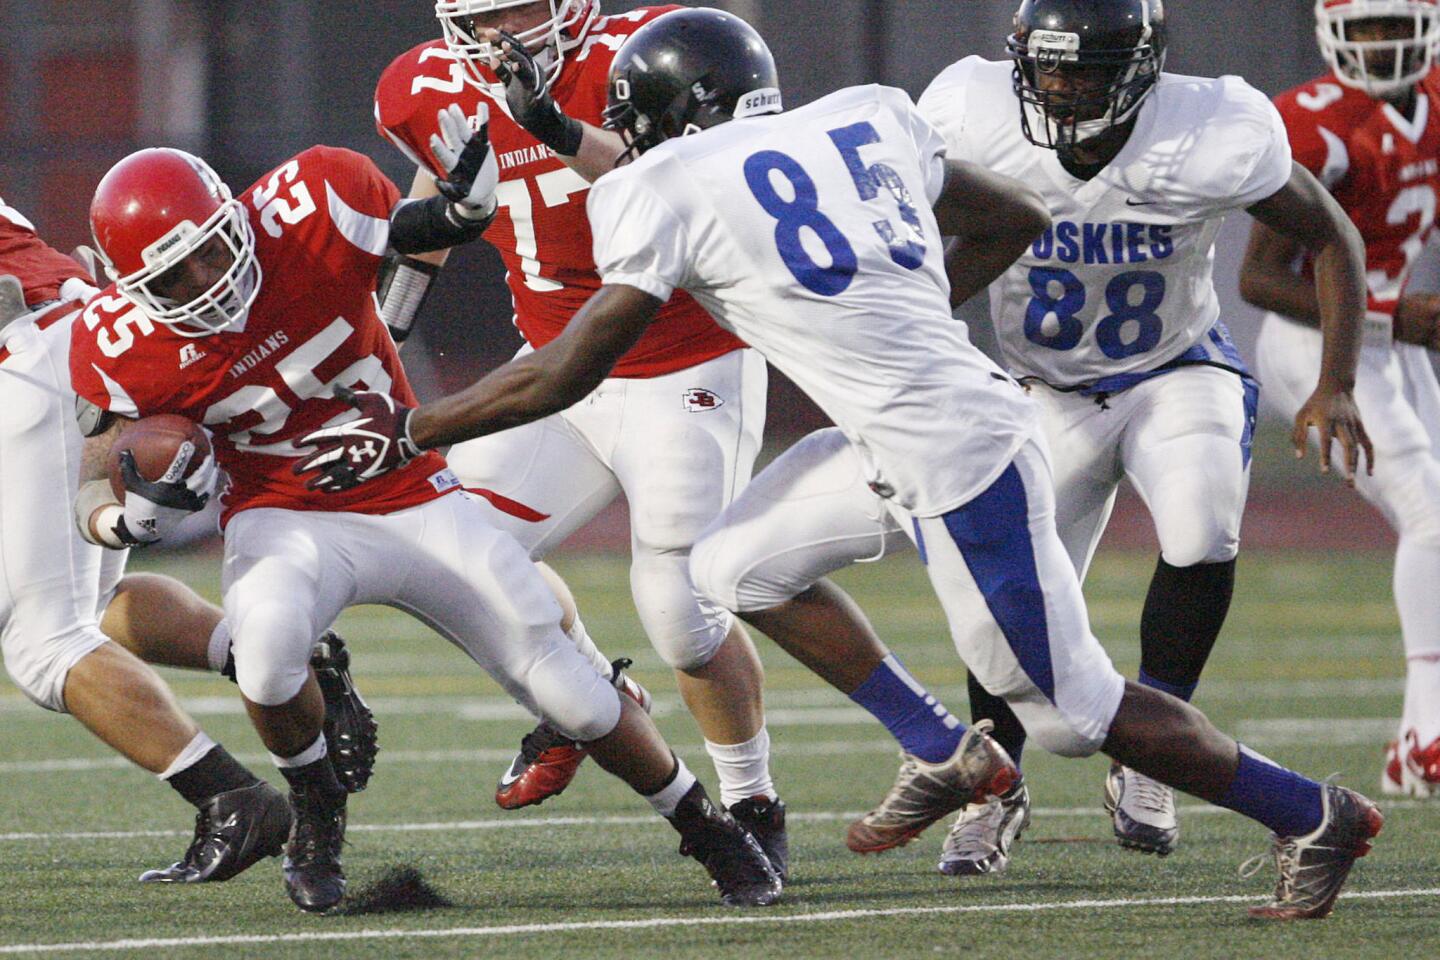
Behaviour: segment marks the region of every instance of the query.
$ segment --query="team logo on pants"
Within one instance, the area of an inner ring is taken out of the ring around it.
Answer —
[[[700,388],[691,388],[683,393],[683,401],[685,409],[689,412],[704,412],[716,409],[724,405],[724,400],[714,393],[706,389]]]

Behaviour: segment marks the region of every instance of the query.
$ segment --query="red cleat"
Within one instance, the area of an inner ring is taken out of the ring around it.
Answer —
[[[1435,739],[1427,746],[1421,749],[1417,733],[1412,729],[1405,732],[1401,741],[1391,741],[1386,748],[1386,763],[1381,782],[1382,793],[1392,795],[1407,795],[1422,799],[1440,795],[1440,738]]]
[[[1261,919],[1289,920],[1325,918],[1329,915],[1355,861],[1370,851],[1371,841],[1382,829],[1385,820],[1379,809],[1365,797],[1351,790],[1328,784],[1324,786],[1322,823],[1312,833],[1301,837],[1274,837],[1271,856],[1279,873],[1274,896],[1270,903],[1250,908],[1250,916]],[[1250,862],[1258,869],[1266,858],[1262,855]],[[1242,875],[1248,875],[1249,864],[1242,868]]]

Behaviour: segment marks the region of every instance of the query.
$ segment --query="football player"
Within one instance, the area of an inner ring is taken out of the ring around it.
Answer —
[[[785,115],[770,51],[751,27],[719,10],[671,12],[636,32],[612,64],[607,125],[623,134],[630,162],[599,179],[587,200],[603,286],[555,341],[499,369],[463,392],[410,411],[375,394],[351,395],[367,423],[364,431],[341,425],[311,434],[321,450],[312,465],[351,460],[366,473],[398,466],[432,446],[533,421],[584,397],[655,319],[659,309],[682,283],[722,325],[759,350],[817,401],[855,449],[869,487],[893,504],[919,548],[961,654],[988,689],[1000,691],[1041,745],[1068,757],[1103,751],[1135,770],[1251,817],[1272,829],[1280,875],[1273,902],[1252,910],[1255,916],[1291,919],[1328,915],[1348,872],[1384,822],[1377,808],[1356,792],[1304,778],[1235,743],[1179,697],[1121,678],[1090,631],[1076,569],[1055,528],[1055,495],[1035,400],[969,343],[951,317],[941,234],[961,237],[952,265],[957,297],[993,280],[1050,222],[1040,194],[975,164],[946,159],[947,143],[899,90],[873,86],[845,89]],[[1013,789],[1020,771],[980,723],[966,730],[954,754],[941,764],[917,764],[909,801],[941,792],[980,802]],[[1327,309],[1326,323],[1344,326],[1361,307],[1358,274]],[[973,222],[989,229],[981,243],[969,232]],[[1333,397],[1324,397],[1324,418],[1334,416]],[[390,441],[371,448],[366,431]]]
[[[1356,490],[1384,515],[1399,536],[1394,572],[1394,593],[1402,630],[1407,670],[1403,712],[1396,740],[1387,746],[1381,790],[1424,797],[1440,794],[1440,553],[1440,391],[1427,349],[1440,349],[1440,295],[1406,291],[1414,264],[1434,226],[1440,189],[1440,115],[1440,79],[1434,68],[1440,39],[1440,9],[1435,0],[1321,0],[1315,4],[1319,42],[1331,72],[1275,98],[1297,160],[1323,182],[1360,230],[1364,241],[1368,284],[1367,331],[1355,388],[1358,404],[1373,432],[1378,457],[1375,473],[1359,475]],[[1319,301],[1309,276],[1315,269],[1294,239],[1265,222],[1254,224],[1240,279],[1243,297],[1266,310],[1258,345],[1258,366],[1271,400],[1289,414],[1297,409],[1323,369]]]
[[[674,669],[680,692],[699,725],[717,772],[723,804],[756,834],[783,875],[788,867],[783,807],[771,778],[762,700],[763,669],[749,638],[730,613],[695,593],[687,572],[691,543],[750,478],[765,419],[766,375],[763,359],[713,322],[688,294],[678,293],[655,325],[583,404],[524,428],[456,446],[447,456],[465,488],[488,501],[494,523],[514,536],[538,561],[623,492],[631,510],[632,593],[642,625],[661,658]],[[375,108],[380,132],[418,166],[411,197],[433,196],[444,163],[430,148],[439,109],[455,101],[469,118],[488,107],[500,171],[497,218],[486,234],[506,265],[517,325],[528,352],[553,340],[599,285],[585,210],[588,180],[613,166],[620,142],[599,128],[609,64],[624,39],[674,6],[646,7],[606,17],[595,0],[442,0],[434,5],[445,37],[407,51],[390,64],[377,85]],[[542,726],[525,739],[522,751],[501,779],[496,801],[507,809],[537,802],[565,788],[582,756],[564,737]],[[383,314],[393,327],[407,329],[439,259],[401,261],[385,286]],[[581,631],[572,631],[597,667],[607,663]],[[503,45],[514,58],[494,66]]]
[[[157,663],[197,656],[203,665],[212,636],[229,649],[218,611],[175,580],[152,575],[123,576],[125,553],[108,553],[82,541],[71,520],[67,493],[80,473],[81,435],[74,425],[68,366],[71,322],[95,289],[80,264],[45,245],[24,215],[0,201],[0,405],[7,411],[0,428],[0,616],[0,652],[9,675],[24,694],[45,709],[69,714],[127,759],[160,777],[198,810],[194,838],[181,860],[171,867],[142,874],[141,881],[203,882],[228,880],[261,858],[278,852],[291,823],[283,796],[240,764],[185,713],[161,678],[131,650],[140,650]]]
[[[92,427],[87,449],[105,449],[123,419],[173,412],[213,430],[215,458],[230,478],[222,498],[225,545],[223,604],[232,630],[238,683],[259,735],[289,784],[294,823],[285,848],[284,877],[287,894],[303,911],[324,912],[342,899],[346,794],[326,759],[320,692],[307,668],[312,640],[352,603],[383,603],[411,612],[473,658],[519,702],[576,741],[643,795],[681,832],[682,850],[705,864],[727,904],[773,904],[781,886],[753,837],[709,802],[701,786],[666,746],[646,713],[598,674],[561,631],[559,606],[515,540],[491,525],[436,452],[417,456],[408,467],[328,497],[291,470],[310,450],[294,442],[309,431],[354,417],[334,393],[360,387],[394,405],[414,404],[413,394],[373,302],[376,274],[386,248],[420,253],[475,239],[496,213],[497,164],[481,117],[480,131],[450,130],[445,196],[406,202],[369,160],[349,151],[316,146],[290,159],[236,198],[201,159],[176,150],[146,149],[119,161],[99,183],[91,208],[92,231],[115,282],[92,300],[75,322],[70,369],[77,393],[105,412]],[[191,451],[183,447],[158,481],[130,472],[124,503],[116,503],[99,471],[82,472],[76,517],[89,540],[110,547],[162,536],[203,503]],[[356,479],[347,464],[334,464],[337,474]]]

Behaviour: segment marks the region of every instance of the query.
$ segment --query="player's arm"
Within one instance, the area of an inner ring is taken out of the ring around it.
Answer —
[[[448,258],[449,247],[439,250],[410,254],[406,254],[393,250],[386,253],[381,265],[376,287],[376,297],[379,316],[389,329],[396,343],[401,344],[412,332],[435,279]],[[417,168],[407,199],[424,201],[440,195],[433,176],[426,170]]]
[[[1319,429],[1322,471],[1329,472],[1331,438],[1343,444],[1345,477],[1352,485],[1361,450],[1365,452],[1368,471],[1373,473],[1373,449],[1352,396],[1366,313],[1364,245],[1358,230],[1322,184],[1303,165],[1293,164],[1289,181],[1278,191],[1247,210],[1263,226],[1313,255],[1315,308],[1323,338],[1321,368],[1316,389],[1298,413],[1292,437],[1298,456],[1303,456],[1310,426]]]
[[[1040,194],[1017,180],[994,173],[968,161],[945,160],[945,183],[933,209],[942,235],[957,238],[956,242],[947,247],[945,263],[951,286],[951,306],[958,306],[985,288],[1021,256],[1028,245],[1051,224],[1051,219]]]
[[[386,394],[375,392],[356,393],[340,387],[336,394],[360,410],[358,419],[311,433],[301,439],[300,444],[317,448],[315,453],[295,465],[295,474],[317,473],[306,486],[330,492],[348,489],[405,463],[425,449],[447,445],[532,422],[569,407],[591,393],[651,324],[664,301],[632,286],[615,284],[602,287],[580,310],[555,340],[530,354],[504,364],[467,389],[416,408],[402,407]]]
[[[510,34],[490,29],[484,37],[500,53],[495,62],[496,71],[506,88],[506,100],[515,121],[534,137],[552,149],[564,163],[591,183],[613,168],[625,148],[620,135],[570,117],[563,112],[543,84],[541,73],[530,52]]]

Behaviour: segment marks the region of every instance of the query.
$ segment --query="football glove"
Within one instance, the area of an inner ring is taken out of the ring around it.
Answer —
[[[298,444],[317,448],[313,454],[297,463],[292,472],[298,475],[318,471],[306,484],[307,489],[333,493],[349,490],[370,479],[403,466],[422,452],[409,436],[408,423],[413,408],[398,404],[387,394],[370,391],[357,392],[342,386],[336,388],[335,397],[351,405],[361,413],[359,417],[341,424],[316,430],[299,439]]]
[[[453,204],[458,215],[469,220],[487,220],[494,215],[497,207],[496,191],[499,180],[497,160],[488,138],[488,105],[480,104],[478,113],[479,130],[473,130],[462,109],[455,103],[437,113],[440,133],[430,136],[430,147],[436,159],[447,173],[447,178],[435,180],[439,192]]]
[[[582,124],[562,112],[551,95],[532,54],[520,40],[508,32],[499,31],[501,43],[491,46],[495,52],[494,69],[506,88],[506,100],[513,119],[533,136],[562,156],[573,157],[579,153],[584,131]]]
[[[122,511],[112,528],[115,539],[126,546],[143,546],[159,541],[172,532],[189,515],[205,508],[219,472],[213,454],[207,454],[204,460],[187,479],[184,475],[196,453],[194,445],[186,441],[181,447],[161,478],[155,481],[146,480],[138,470],[133,452],[127,448],[118,455],[121,474],[126,492]]]

